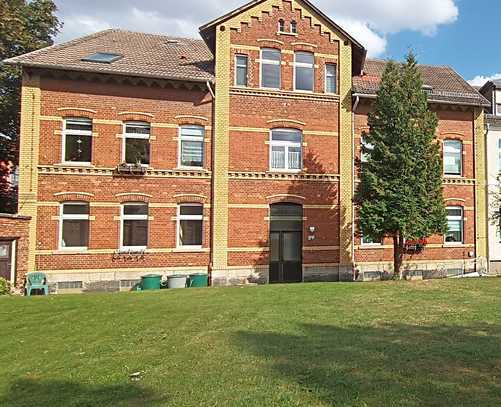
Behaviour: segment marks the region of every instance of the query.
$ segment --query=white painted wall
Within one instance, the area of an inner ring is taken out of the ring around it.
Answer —
[[[500,166],[500,156],[499,143],[501,139],[501,128],[494,128],[490,127],[487,137],[487,160],[488,176],[489,198],[489,218],[496,209],[493,194],[500,192],[500,186],[497,180]],[[501,261],[501,234],[499,225],[495,225],[489,219],[489,261]]]

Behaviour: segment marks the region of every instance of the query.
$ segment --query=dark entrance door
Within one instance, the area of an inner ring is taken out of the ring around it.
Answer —
[[[302,208],[300,205],[288,204],[277,204],[271,206],[270,237],[270,270],[269,275],[270,283],[290,283],[302,281]]]
[[[11,261],[12,261],[11,257],[12,249],[11,251],[12,242],[0,241],[0,277],[2,277],[9,281],[11,277]]]

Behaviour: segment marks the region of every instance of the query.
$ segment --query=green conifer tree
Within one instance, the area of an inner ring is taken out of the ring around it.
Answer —
[[[436,234],[444,234],[447,230],[446,212],[443,196],[443,164],[440,148],[436,136],[438,121],[436,114],[429,110],[427,96],[415,57],[411,52],[403,65],[389,61],[384,71],[374,108],[368,117],[369,133],[365,135],[362,151],[367,159],[363,162],[361,170],[361,180],[355,196],[355,201],[358,208],[360,231],[364,236],[378,241],[385,237],[393,238],[394,254],[394,274],[402,278],[402,264],[405,252],[405,241],[424,239]]]

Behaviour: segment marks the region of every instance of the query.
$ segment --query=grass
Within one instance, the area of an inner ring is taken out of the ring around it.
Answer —
[[[22,298],[0,298],[0,406],[261,406],[411,407],[432,406],[501,406],[501,279],[472,280],[404,283],[344,284],[323,284],[170,291],[140,293]],[[133,381],[129,375],[141,371],[140,381]]]

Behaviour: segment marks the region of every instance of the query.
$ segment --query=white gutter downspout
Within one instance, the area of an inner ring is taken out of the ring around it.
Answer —
[[[355,195],[355,174],[356,176],[355,165],[355,116],[360,100],[360,96],[355,94],[355,101],[353,105],[352,112],[352,181],[353,179],[352,188],[352,197],[356,196]],[[352,238],[351,242],[352,250],[352,257],[353,255],[352,261],[354,268],[354,273],[356,268],[355,259],[355,254],[354,250],[355,244],[354,245],[355,239],[355,212],[356,211],[352,210]]]
[[[210,81],[208,81],[207,80],[206,85],[213,99],[215,99],[215,94],[212,88]]]

